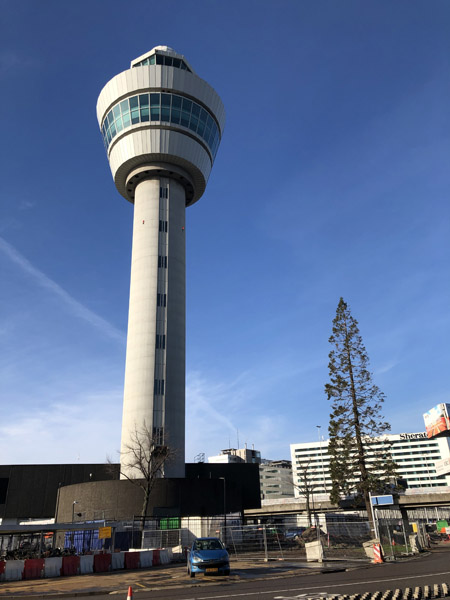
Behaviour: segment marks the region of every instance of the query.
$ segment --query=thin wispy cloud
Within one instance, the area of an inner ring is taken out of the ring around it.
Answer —
[[[187,434],[186,461],[191,462],[196,454],[203,452],[208,456],[217,455],[219,451],[229,446],[236,447],[238,437],[241,448],[245,443],[254,445],[263,452],[265,458],[280,458],[279,454],[284,452],[284,456],[288,455],[289,450],[286,440],[286,419],[283,415],[267,413],[256,418],[254,407],[265,385],[261,379],[259,387],[252,375],[244,373],[232,381],[215,381],[198,372],[190,372],[187,378]],[[239,395],[239,401],[235,400]]]
[[[20,223],[17,218],[10,216],[6,217],[6,216],[2,218],[2,220],[0,224],[0,233],[4,232],[8,230],[14,230],[19,229]]]
[[[10,51],[4,51],[0,53],[0,76],[4,74],[13,69],[19,69],[32,67],[36,68],[39,64],[39,63],[36,59],[29,56],[21,56],[14,52]]]
[[[35,407],[32,415],[28,409],[9,414],[8,421],[0,424],[0,462],[4,464],[12,463],[35,464],[43,463],[78,462],[105,462],[107,454],[115,455],[120,439],[120,420],[122,388],[106,389],[102,392],[85,394],[81,392],[75,393],[69,398],[64,398],[64,404],[60,399],[40,408]],[[29,440],[27,444],[15,444],[18,438]],[[32,446],[33,452],[29,453]]]
[[[374,372],[375,375],[378,375],[386,373],[390,371],[396,367],[401,362],[397,359],[393,359],[380,365]]]
[[[19,210],[28,210],[34,207],[36,203],[28,200],[21,200],[19,203]]]
[[[10,244],[5,239],[0,236],[0,251],[6,256],[25,274],[29,276],[33,282],[60,299],[72,315],[86,322],[98,330],[104,335],[119,342],[124,343],[126,338],[125,333],[114,326],[110,323],[75,299],[57,283],[46,275],[41,271],[32,265],[32,263],[20,253]]]

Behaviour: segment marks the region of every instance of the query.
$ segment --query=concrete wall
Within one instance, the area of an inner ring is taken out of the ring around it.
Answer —
[[[70,484],[111,479],[118,479],[118,465],[92,464],[57,464],[53,465],[0,465],[0,493],[0,518],[7,519],[52,518],[55,513],[58,489]]]
[[[233,473],[226,471],[225,490],[223,479],[204,477],[195,465],[186,465],[193,468],[191,472],[200,476],[187,479],[156,479],[151,496],[147,515],[156,517],[179,516],[213,516],[223,514],[225,508],[227,513],[240,512],[247,508],[260,506],[259,493],[259,479],[257,465],[243,465],[246,469]],[[141,514],[143,499],[143,492],[138,486],[126,480],[117,480],[79,484],[61,488],[57,516],[57,522],[72,522],[72,509],[75,515],[75,520],[89,520],[102,517],[103,512],[106,519],[128,520]],[[217,465],[221,467],[234,467],[237,465]],[[256,478],[251,474],[255,467]]]
[[[74,507],[75,520],[103,518],[103,510],[106,518],[130,518],[141,513],[142,491],[128,482],[119,480],[119,465],[78,464],[74,465],[0,465],[0,479],[3,483],[0,510],[0,519],[38,519],[53,518],[58,507],[59,522],[71,522]],[[212,464],[197,463],[186,465],[187,479],[161,479],[156,482],[149,514],[160,516],[211,516],[223,513],[224,480],[220,477],[225,477],[227,512],[236,512],[260,506],[259,474],[258,465],[246,464]],[[78,502],[73,508],[73,501]]]

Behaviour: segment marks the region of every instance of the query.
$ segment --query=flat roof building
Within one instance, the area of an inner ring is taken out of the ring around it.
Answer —
[[[380,447],[380,441],[387,441],[390,446],[390,454],[397,467],[397,477],[406,480],[409,489],[418,488],[436,488],[450,485],[450,467],[445,468],[445,463],[450,463],[450,438],[446,437],[428,439],[425,431],[416,433],[405,433],[384,435],[365,444],[368,451],[368,461],[370,465],[371,452]],[[328,492],[331,490],[331,480],[329,467],[328,440],[290,444],[294,484],[302,488],[302,478],[306,472],[307,480],[311,485],[313,494]],[[302,495],[297,488],[294,493],[297,497]]]
[[[261,500],[268,500],[276,498],[290,498],[294,497],[294,489],[292,477],[292,468],[291,461],[283,460],[267,460],[263,459],[260,465],[259,464]]]
[[[254,449],[254,446],[249,450],[245,444],[245,447],[240,449],[232,448],[221,450],[219,455],[210,457],[208,457],[208,463],[236,463],[238,462],[260,464],[261,462],[261,455],[260,451]]]
[[[259,465],[260,490],[261,499],[294,497],[294,490],[292,478],[292,466],[290,461],[286,460],[269,460],[261,458],[261,452],[254,449],[254,445],[250,450],[245,444],[245,447],[240,449],[233,448],[221,450],[219,455],[208,457],[208,463],[230,464],[231,463],[251,463]]]

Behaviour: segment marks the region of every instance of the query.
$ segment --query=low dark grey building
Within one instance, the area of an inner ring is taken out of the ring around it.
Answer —
[[[42,519],[54,517],[59,489],[65,486],[90,481],[103,481],[109,479],[118,479],[119,475],[118,465],[111,466],[103,464],[56,464],[54,465],[0,465],[0,518],[13,520],[22,519]]]
[[[0,466],[0,518],[7,520],[44,519],[57,517],[58,522],[69,522],[73,520],[114,519],[130,519],[141,514],[143,498],[142,490],[128,481],[119,479],[119,465],[76,465],[18,465]],[[186,478],[156,480],[147,515],[157,517],[211,516],[233,512],[243,512],[246,508],[260,508],[259,472],[258,465],[246,464],[213,464],[195,463],[186,465]]]

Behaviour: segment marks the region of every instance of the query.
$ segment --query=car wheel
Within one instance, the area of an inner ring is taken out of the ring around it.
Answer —
[[[190,572],[189,574],[191,578],[194,578],[195,577],[195,573],[191,571]]]
[[[227,570],[224,570],[223,574],[226,576],[229,576],[230,574],[230,569],[225,569]]]

